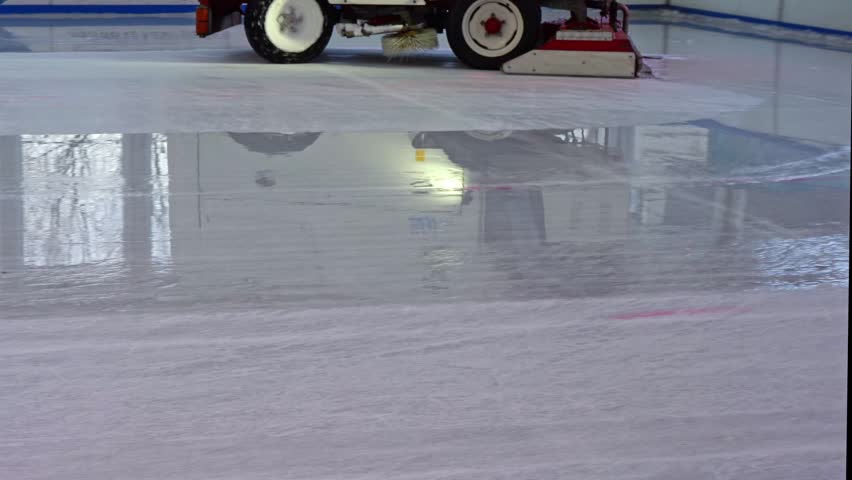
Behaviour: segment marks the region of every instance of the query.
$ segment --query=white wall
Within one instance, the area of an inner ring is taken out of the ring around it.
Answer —
[[[626,0],[627,4],[633,6],[662,6],[667,5],[697,9],[774,21],[777,21],[852,32],[852,0],[644,0]],[[17,5],[143,5],[147,4],[160,5],[196,5],[198,0],[0,0],[0,5],[12,6]]]
[[[671,5],[675,6],[706,10],[722,13],[776,21],[778,20],[779,7],[782,0],[672,0]],[[829,0],[818,0],[821,1],[831,1]]]
[[[672,6],[681,7],[695,8],[734,15],[739,15],[767,20],[778,20],[778,9],[782,0],[672,0]]]
[[[852,0],[783,0],[784,4],[782,15],[782,21],[787,22],[821,27],[852,32]]]
[[[758,108],[717,119],[726,125],[749,131],[843,145],[849,143],[849,132],[852,128],[848,100],[852,86],[852,53],[802,45],[790,44],[764,39],[744,37],[680,26],[635,25],[632,36],[639,50],[647,54],[667,54],[675,57],[700,58],[699,64],[684,67],[694,82],[697,77],[693,70],[727,68],[725,75],[729,81],[738,81],[742,89],[752,89],[758,95],[766,94],[766,100]]]
[[[660,6],[669,5],[761,19],[852,32],[852,0],[673,0],[625,0],[630,6]],[[184,5],[190,6],[197,4],[197,0],[0,0],[0,12],[3,6],[28,5]]]
[[[690,8],[773,21],[778,21],[822,28],[852,32],[852,0],[670,0],[670,6]]]

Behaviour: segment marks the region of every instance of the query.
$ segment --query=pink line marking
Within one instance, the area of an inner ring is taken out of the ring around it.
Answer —
[[[699,315],[716,313],[733,312],[739,310],[732,307],[705,307],[707,308],[689,309],[680,309],[664,310],[641,312],[635,312],[620,314],[611,317],[612,319],[623,320],[638,319],[657,318],[678,315]]]

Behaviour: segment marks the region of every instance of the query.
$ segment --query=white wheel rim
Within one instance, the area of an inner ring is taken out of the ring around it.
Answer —
[[[323,12],[316,0],[274,0],[267,9],[264,21],[264,30],[269,41],[279,49],[288,53],[300,53],[305,51],[317,42],[322,35],[325,20]]]
[[[466,11],[462,20],[462,34],[467,45],[477,54],[489,58],[499,57],[510,53],[517,47],[523,34],[523,17],[520,11],[512,2],[504,0],[477,0]],[[485,27],[485,22],[494,17],[501,22],[502,26],[498,34],[490,34]]]

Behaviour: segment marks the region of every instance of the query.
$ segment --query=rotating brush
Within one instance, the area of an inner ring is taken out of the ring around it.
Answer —
[[[382,38],[382,42],[383,54],[387,57],[405,57],[415,53],[438,48],[438,35],[436,30],[431,28],[409,30],[394,34],[387,35]]]

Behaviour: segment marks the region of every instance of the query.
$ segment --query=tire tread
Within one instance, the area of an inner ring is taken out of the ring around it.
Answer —
[[[246,36],[251,47],[261,57],[272,63],[284,64],[307,63],[320,56],[329,43],[338,12],[325,0],[314,0],[319,4],[325,15],[323,32],[320,38],[310,47],[305,51],[297,53],[285,52],[276,47],[268,38],[265,33],[264,22],[266,11],[274,0],[249,0],[244,20],[244,27]]]

